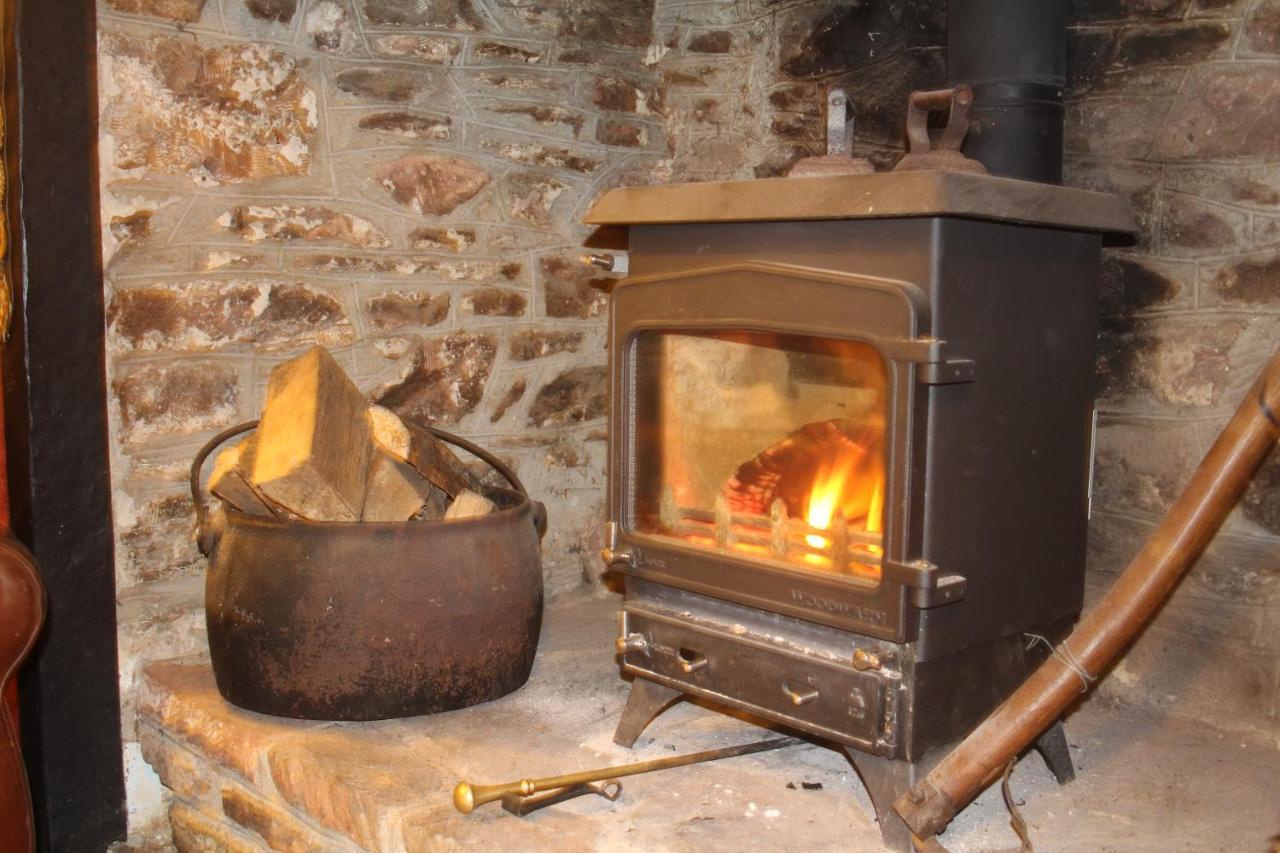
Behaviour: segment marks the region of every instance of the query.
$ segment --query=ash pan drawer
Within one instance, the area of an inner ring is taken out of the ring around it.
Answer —
[[[750,644],[734,637],[643,612],[626,611],[625,632],[632,639],[622,658],[627,669],[638,674],[651,674],[672,686],[740,707],[748,705],[758,714],[877,753],[885,751],[881,734],[884,682],[877,676],[821,659]]]

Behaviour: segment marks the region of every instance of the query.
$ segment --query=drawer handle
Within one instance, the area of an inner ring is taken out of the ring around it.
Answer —
[[[686,648],[680,648],[678,655],[680,666],[684,673],[690,674],[704,668],[707,664],[707,660],[705,656]]]
[[[818,699],[820,694],[818,690],[810,687],[806,687],[798,689],[793,688],[790,684],[784,683],[783,687],[783,691],[793,705],[799,707],[806,705]]]

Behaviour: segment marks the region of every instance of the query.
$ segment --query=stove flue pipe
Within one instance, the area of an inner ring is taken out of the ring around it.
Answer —
[[[1063,93],[1066,75],[1065,46],[1066,0],[948,0],[948,84],[968,83],[974,91],[971,126],[962,153],[983,163],[992,175],[1057,184],[1061,182],[1063,141]]]

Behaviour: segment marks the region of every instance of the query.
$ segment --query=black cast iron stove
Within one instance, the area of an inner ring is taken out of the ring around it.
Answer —
[[[660,711],[683,695],[701,697],[843,745],[871,792],[888,846],[910,850],[906,829],[887,804],[1003,699],[1069,630],[1082,606],[1090,474],[1096,307],[1103,238],[1133,231],[1127,208],[1113,196],[1008,178],[934,168],[928,156],[911,171],[615,189],[594,205],[588,223],[629,227],[630,273],[613,292],[610,321],[612,408],[606,562],[626,579],[618,652],[634,687],[614,739],[629,746]],[[1072,775],[1061,726],[1039,744],[1060,780]],[[947,93],[954,112],[965,106],[962,90]],[[936,92],[917,101],[923,110],[940,102]]]

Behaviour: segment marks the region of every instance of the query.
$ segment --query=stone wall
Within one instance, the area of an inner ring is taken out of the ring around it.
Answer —
[[[945,80],[945,4],[938,2],[573,0],[100,0],[102,225],[107,278],[121,663],[133,825],[159,816],[159,789],[134,744],[133,697],[143,662],[203,651],[202,564],[192,544],[193,511],[182,480],[194,450],[218,429],[256,415],[270,366],[316,342],[329,346],[373,400],[477,438],[510,459],[552,515],[546,550],[548,589],[556,593],[594,576],[604,468],[604,313],[608,280],[577,265],[584,208],[602,188],[626,183],[776,176],[801,155],[821,152],[825,87],[845,85],[857,111],[856,149],[883,167],[900,153],[906,93]],[[1073,0],[1067,182],[1125,194],[1140,215],[1141,244],[1108,254],[1102,343],[1098,467],[1091,542],[1090,596],[1106,586],[1169,503],[1275,341],[1280,296],[1280,5],[1274,0]],[[1225,725],[1279,733],[1280,574],[1277,570],[1280,464],[1272,462],[1222,536],[1104,688],[1109,694]]]
[[[1107,587],[1175,497],[1280,338],[1280,3],[1275,0],[1150,0],[1122,3],[1078,0],[1069,40],[1070,88],[1067,118],[1067,183],[1119,193],[1130,200],[1142,228],[1135,248],[1110,252],[1106,260],[1099,365],[1099,421],[1089,583],[1091,600]],[[1273,455],[1224,529],[1148,630],[1104,683],[1104,692],[1225,727],[1252,729],[1280,739],[1280,459]]]

